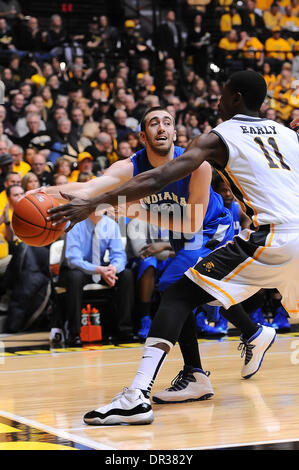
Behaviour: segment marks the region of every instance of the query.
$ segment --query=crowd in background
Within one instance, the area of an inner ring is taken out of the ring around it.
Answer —
[[[145,111],[153,106],[162,105],[175,117],[177,133],[176,145],[186,148],[190,140],[198,134],[207,133],[221,121],[218,112],[218,105],[223,83],[231,72],[249,67],[261,72],[268,84],[268,96],[262,108],[262,116],[287,125],[299,114],[299,0],[251,0],[234,2],[230,0],[204,1],[186,1],[183,18],[178,19],[175,9],[165,10],[163,21],[152,31],[143,25],[139,17],[126,18],[121,29],[114,27],[106,15],[91,18],[85,35],[67,30],[60,15],[55,14],[50,18],[46,28],[42,29],[38,18],[24,16],[17,0],[10,0],[0,3],[0,77],[5,86],[4,101],[0,108],[0,239],[1,308],[7,314],[6,298],[9,291],[8,316],[12,317],[13,284],[20,260],[36,256],[36,266],[41,265],[45,255],[43,250],[29,248],[25,254],[12,230],[11,219],[14,206],[26,191],[47,185],[58,185],[73,181],[87,181],[101,176],[109,166],[118,160],[127,158],[142,147],[139,137],[139,122]],[[18,306],[17,322],[8,322],[8,331],[21,331],[25,326],[29,315]],[[128,328],[128,315],[126,312],[126,339],[132,339],[138,325],[138,315]],[[123,247],[126,262],[122,261],[121,273],[131,262]],[[32,298],[32,289],[28,289],[28,298]]]

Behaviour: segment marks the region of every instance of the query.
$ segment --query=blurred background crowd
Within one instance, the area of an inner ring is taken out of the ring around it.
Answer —
[[[223,83],[233,71],[252,68],[263,74],[268,86],[268,96],[262,108],[262,116],[288,125],[299,113],[299,0],[197,0],[107,1],[101,0],[37,2],[33,0],[0,0],[0,76],[4,85],[0,112],[0,247],[1,302],[2,332],[18,332],[28,328],[45,308],[58,310],[52,298],[53,278],[50,274],[49,248],[25,247],[16,237],[10,224],[14,205],[26,191],[47,185],[58,185],[73,181],[87,181],[101,176],[109,166],[118,160],[127,158],[142,147],[139,137],[139,123],[144,112],[152,106],[162,105],[176,118],[177,145],[186,148],[190,140],[198,134],[207,133],[221,121],[217,110]],[[152,241],[145,235],[144,244],[134,249],[126,240],[119,220],[120,244],[109,248],[110,261],[103,261],[103,267],[117,266],[118,283],[109,285],[109,270],[102,275],[109,287],[116,289],[117,317],[113,328],[107,327],[107,336],[122,340],[132,341],[145,338],[154,312],[155,284],[159,270],[155,267],[155,276],[146,277],[147,270],[136,275],[133,262]],[[261,322],[274,322],[277,328],[291,329],[280,304],[278,292],[259,293],[259,301],[247,310]],[[213,326],[206,313],[198,321],[198,333],[225,334],[229,331],[227,325]],[[77,313],[69,343],[80,346],[80,320]],[[173,255],[164,238],[156,254],[165,251],[169,257]],[[56,332],[61,329],[52,315],[48,325]],[[86,275],[87,267],[79,267]],[[76,303],[85,301],[82,295]],[[75,297],[71,294],[68,303]]]

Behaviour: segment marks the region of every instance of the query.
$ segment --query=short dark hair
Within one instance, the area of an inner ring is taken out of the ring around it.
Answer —
[[[267,92],[267,86],[265,81],[262,75],[252,70],[247,70],[234,73],[229,79],[228,84],[232,92],[239,92],[242,96],[247,108],[253,111],[258,111],[260,108],[266,96]]]
[[[19,184],[14,184],[5,189],[7,197],[10,197],[12,188],[17,187],[21,187],[19,188],[25,189]]]
[[[173,117],[165,107],[159,106],[155,106],[150,108],[144,113],[140,122],[140,127],[141,131],[145,132],[145,128],[146,116],[150,113],[154,111],[164,111],[171,115],[174,120],[174,118]]]

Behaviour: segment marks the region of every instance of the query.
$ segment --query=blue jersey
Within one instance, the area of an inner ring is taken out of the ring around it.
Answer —
[[[219,194],[215,193],[210,186],[210,195],[209,202],[203,223],[203,229],[197,234],[190,239],[190,234],[176,234],[170,231],[170,242],[175,252],[177,252],[182,248],[194,250],[198,249],[202,247],[203,239],[209,238],[211,242],[210,249],[214,249],[225,237],[232,221],[230,213],[224,206],[222,198]],[[146,206],[154,204],[163,209],[169,208],[174,205],[179,206],[182,214],[189,198],[189,187],[191,176],[190,174],[184,178],[168,185],[160,192],[144,198],[143,201]],[[131,157],[134,168],[134,176],[149,170],[153,169],[147,157],[146,149],[141,149]],[[186,150],[180,147],[174,146],[174,158],[176,158]],[[214,236],[217,235],[217,240]]]
[[[237,235],[239,234],[241,230],[240,217],[239,209],[240,209],[238,202],[233,200],[229,209],[231,211],[233,218],[234,230],[234,234]]]

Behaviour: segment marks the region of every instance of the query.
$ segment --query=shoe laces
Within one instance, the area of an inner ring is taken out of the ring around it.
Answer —
[[[241,351],[241,358],[243,358],[245,354],[245,365],[247,365],[252,358],[253,354],[253,352],[252,351],[255,346],[254,344],[250,344],[249,342],[245,340],[241,340],[241,341],[238,347],[238,350]]]
[[[196,382],[196,379],[191,371],[186,372],[185,370],[181,370],[177,375],[171,382],[171,386],[166,390],[171,391],[179,391],[187,387],[187,385],[191,382]],[[208,376],[210,375],[210,371],[206,371],[205,373],[207,377]]]

